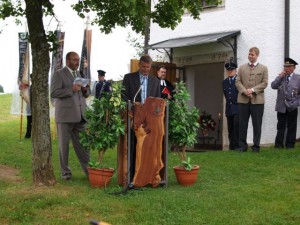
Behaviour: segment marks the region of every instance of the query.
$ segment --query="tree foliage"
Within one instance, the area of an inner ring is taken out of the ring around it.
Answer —
[[[109,0],[81,0],[76,4],[73,7],[83,19],[85,16],[85,12],[93,11],[97,13],[93,23],[99,26],[101,31],[105,33],[109,33],[117,26],[123,26],[121,27],[131,26],[133,30],[139,33],[144,33],[145,24],[146,22],[145,17],[150,17],[153,23],[157,23],[160,27],[173,29],[180,23],[185,12],[185,9],[189,11],[191,16],[195,19],[199,19],[202,8],[203,0],[160,0],[152,7],[148,8],[148,1],[142,0],[117,0],[113,1]],[[207,4],[219,4],[219,0],[207,0]]]
[[[3,93],[4,91],[4,87],[3,89],[2,85],[0,85],[0,93]]]

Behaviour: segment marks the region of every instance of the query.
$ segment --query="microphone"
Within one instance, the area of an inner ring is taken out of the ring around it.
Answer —
[[[141,84],[133,99],[133,105],[135,102],[135,100],[142,87],[142,84]]]
[[[135,100],[138,94],[141,90],[142,86],[144,82],[144,79],[142,79],[142,81],[138,90],[135,95],[133,99],[133,105],[135,102]]]

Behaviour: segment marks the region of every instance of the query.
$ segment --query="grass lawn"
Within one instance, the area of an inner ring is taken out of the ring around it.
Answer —
[[[194,163],[201,166],[196,184],[190,187],[182,187],[177,184],[172,167],[178,163],[178,156],[170,151],[169,155],[169,183],[168,187],[148,188],[132,191],[125,195],[114,195],[123,189],[117,186],[116,173],[107,189],[95,189],[90,187],[87,179],[82,172],[73,150],[70,148],[70,163],[73,173],[73,178],[70,183],[60,180],[57,151],[57,140],[52,140],[53,154],[53,162],[57,183],[54,187],[36,187],[32,186],[31,156],[32,158],[31,140],[19,140],[19,117],[12,117],[9,113],[11,95],[0,95],[0,166],[0,220],[0,224],[89,224],[89,220],[94,219],[108,222],[114,225],[136,224],[147,225],[179,225],[183,224],[208,225],[263,225],[267,224],[282,225],[300,225],[300,149],[299,144],[295,150],[276,150],[272,148],[263,148],[259,154],[247,153],[241,153],[233,151],[218,151],[199,153],[188,153]],[[111,150],[106,153],[105,159],[108,166],[117,167],[116,158],[116,150]],[[18,176],[4,177],[3,165],[19,170]],[[24,118],[24,128],[26,124],[26,118]]]

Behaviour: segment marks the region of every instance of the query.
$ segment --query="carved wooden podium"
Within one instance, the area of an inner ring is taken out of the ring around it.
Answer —
[[[118,147],[118,185],[127,186],[131,183],[137,187],[141,187],[149,185],[156,187],[159,185],[163,185],[167,186],[168,181],[167,176],[167,171],[168,133],[168,104],[163,98],[156,98],[148,97],[143,105],[139,103],[132,104],[129,101],[127,105],[126,126],[126,131],[124,136],[120,137],[120,141]]]

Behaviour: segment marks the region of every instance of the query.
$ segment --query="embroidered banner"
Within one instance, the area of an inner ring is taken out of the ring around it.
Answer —
[[[56,30],[55,33],[56,33],[57,41],[57,47],[55,51],[53,52],[52,57],[51,74],[51,80],[55,71],[61,69],[63,66],[63,54],[64,42],[65,32],[62,32],[58,30]]]
[[[90,58],[91,48],[92,34],[92,30],[85,29],[84,32],[83,42],[81,55],[81,59],[80,66],[79,70],[82,77],[87,79],[91,79],[90,68]]]
[[[52,79],[54,72],[62,68],[63,66],[63,56],[64,42],[65,32],[61,32],[60,30],[56,30],[55,33],[56,33],[57,43],[57,47],[55,51],[54,51],[52,55],[51,74],[50,80],[52,80]],[[55,99],[51,98],[51,102],[52,106],[55,106]],[[54,111],[50,108],[50,115],[52,116],[54,115]]]
[[[26,32],[20,32],[18,33],[19,45],[19,63],[18,82],[20,92],[20,96],[29,104],[30,103],[29,94],[29,87],[30,83],[29,78],[29,60],[30,62],[29,54],[29,50],[28,33]]]

